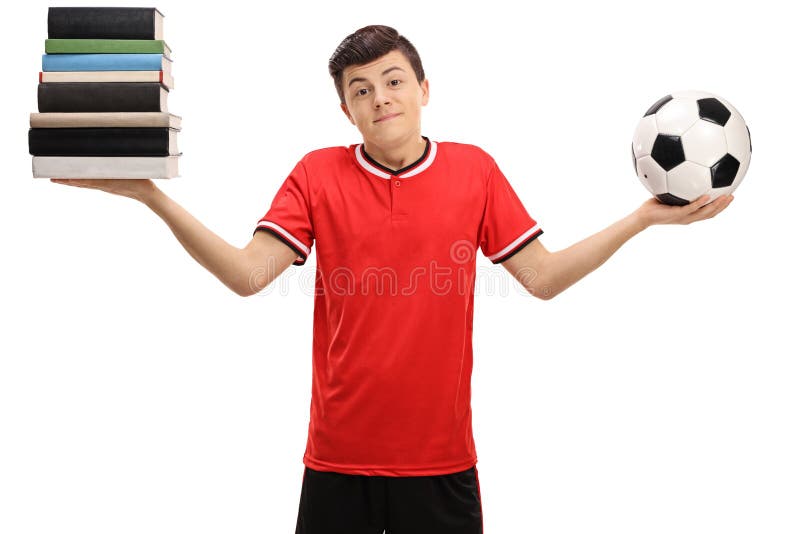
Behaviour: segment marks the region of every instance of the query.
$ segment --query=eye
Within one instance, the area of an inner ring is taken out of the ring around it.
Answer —
[[[363,88],[358,90],[357,89],[356,96],[362,96],[366,94],[367,89]]]
[[[400,80],[396,79],[393,80],[392,79],[390,83],[394,86],[396,86],[400,84],[401,82]],[[393,82],[397,82],[396,84]]]

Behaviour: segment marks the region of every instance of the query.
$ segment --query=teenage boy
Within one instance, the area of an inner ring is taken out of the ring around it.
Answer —
[[[266,214],[258,221],[251,242],[242,249],[230,245],[201,224],[149,180],[53,180],[72,185],[95,188],[140,200],[162,218],[191,256],[240,296],[258,293],[292,264],[302,266],[316,243],[317,275],[314,307],[312,402],[296,533],[311,534],[375,534],[482,533],[482,514],[471,419],[472,323],[476,249],[494,263],[501,263],[532,295],[548,301],[605,262],[625,241],[654,224],[685,224],[713,217],[733,200],[727,195],[709,203],[705,196],[683,207],[663,205],[651,197],[626,218],[566,249],[550,253],[541,242],[542,229],[528,213],[492,157],[474,145],[435,141],[421,135],[421,110],[429,100],[429,86],[416,48],[393,28],[369,25],[346,37],[330,58],[329,69],[345,115],[361,134],[363,143],[312,151],[302,158],[284,181]]]

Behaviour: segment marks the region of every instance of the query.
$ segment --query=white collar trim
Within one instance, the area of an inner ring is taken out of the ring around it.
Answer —
[[[437,151],[437,143],[434,141],[430,141],[430,147],[428,156],[424,161],[414,168],[400,175],[394,176],[379,168],[371,163],[363,156],[361,148],[363,144],[359,144],[355,146],[355,155],[359,163],[364,169],[373,174],[384,179],[399,178],[406,178],[414,176],[426,170],[434,161]]]

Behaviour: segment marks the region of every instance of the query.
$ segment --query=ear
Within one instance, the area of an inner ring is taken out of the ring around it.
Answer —
[[[423,106],[427,105],[429,98],[429,83],[427,77],[420,85],[421,88],[423,93],[422,98],[422,106]]]
[[[354,125],[356,124],[349,111],[346,104],[340,104],[340,106],[342,110],[352,124]]]

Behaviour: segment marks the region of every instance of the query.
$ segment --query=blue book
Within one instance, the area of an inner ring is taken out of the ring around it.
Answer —
[[[123,54],[42,54],[42,71],[151,71],[162,71],[170,72],[171,61],[162,54],[134,54],[127,53]]]

